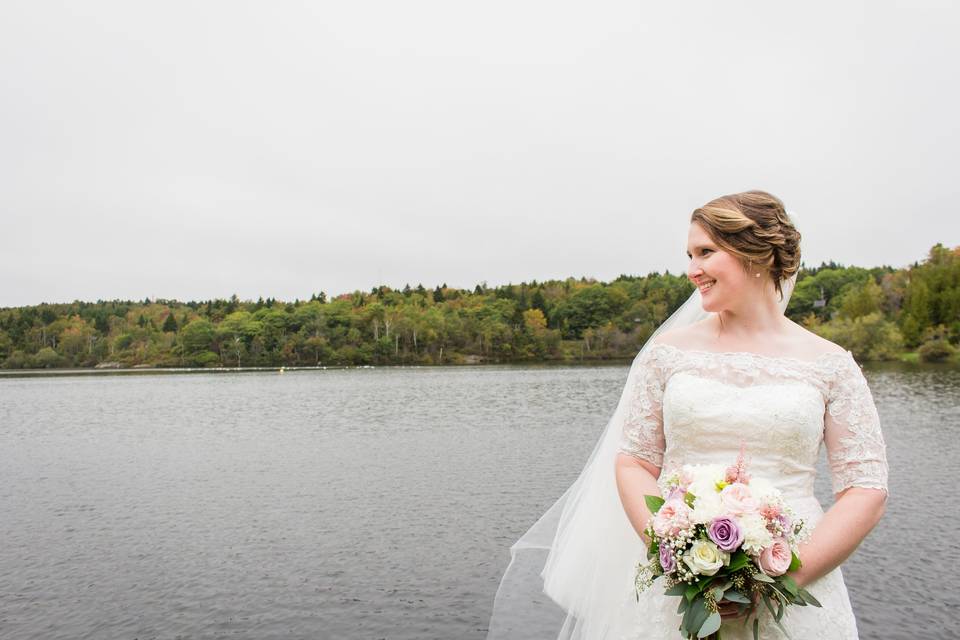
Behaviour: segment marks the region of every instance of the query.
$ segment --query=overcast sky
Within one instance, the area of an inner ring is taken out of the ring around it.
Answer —
[[[932,244],[960,245],[958,196],[960,4],[952,2],[642,2],[404,1],[276,2],[62,2],[4,0],[0,8],[0,306],[97,299],[272,297],[286,300],[408,283],[468,287],[536,279],[684,271],[687,224],[691,210],[718,195],[754,188],[770,190],[795,211],[806,265],[832,259],[845,264],[901,267],[924,258]]]

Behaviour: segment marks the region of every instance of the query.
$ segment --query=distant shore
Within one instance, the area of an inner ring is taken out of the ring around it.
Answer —
[[[629,365],[633,358],[593,358],[589,359],[501,361],[455,362],[436,364],[399,364],[353,365],[287,366],[225,367],[147,367],[143,366],[100,368],[65,368],[0,370],[0,379],[13,378],[82,376],[114,376],[183,374],[218,374],[268,372],[283,373],[303,371],[386,369],[413,369],[459,367],[517,366],[530,367]],[[895,360],[863,361],[867,364],[888,364],[929,365],[951,367],[960,367],[960,359],[953,358],[938,362],[923,362],[917,352],[904,352]]]
[[[432,290],[420,285],[397,290],[384,285],[327,298],[324,292],[291,303],[274,299],[242,300],[237,297],[186,302],[167,299],[79,301],[0,309],[0,369],[21,371],[150,368],[155,371],[275,371],[320,367],[468,365],[494,363],[573,363],[591,359],[614,362],[631,359],[661,324],[689,299],[694,287],[684,275],[654,272],[645,276],[623,275],[607,283],[584,277],[464,289],[440,284]],[[790,320],[852,352],[858,361],[919,361],[960,363],[960,249],[936,244],[923,262],[899,269],[887,266],[868,269],[826,262],[818,267],[801,267],[785,314]]]
[[[203,374],[208,373],[221,374],[267,372],[283,373],[303,371],[393,369],[459,368],[464,367],[515,366],[530,367],[628,365],[632,362],[632,358],[610,358],[606,359],[522,361],[518,361],[428,364],[337,365],[321,366],[305,366],[221,367],[134,367],[112,368],[65,368],[0,370],[0,379],[9,378],[81,376],[116,376],[174,374]]]

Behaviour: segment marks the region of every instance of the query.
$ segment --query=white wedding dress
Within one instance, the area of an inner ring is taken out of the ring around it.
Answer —
[[[771,480],[811,529],[815,527],[824,510],[814,496],[815,467],[821,445],[825,444],[834,493],[856,486],[887,491],[887,461],[878,415],[864,376],[849,352],[824,354],[811,360],[766,356],[742,352],[715,352],[688,350],[657,342],[639,356],[642,373],[632,384],[619,449],[662,468],[661,480],[685,463],[730,465],[735,461],[742,441],[746,446],[750,474]],[[856,640],[858,630],[840,568],[807,585],[807,589],[823,604],[822,608],[789,606],[782,622],[793,639]],[[627,640],[671,640],[680,638],[676,598],[662,595],[663,587],[659,580],[637,598],[629,582],[622,585],[623,600],[603,637]],[[752,639],[752,631],[738,622],[725,622],[721,628],[723,640]],[[760,617],[761,639],[784,638],[764,607]]]

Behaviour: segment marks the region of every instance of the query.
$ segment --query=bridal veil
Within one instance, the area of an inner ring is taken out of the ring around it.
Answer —
[[[578,478],[511,548],[511,559],[495,596],[487,640],[605,640],[614,608],[620,606],[628,589],[632,588],[636,564],[647,555],[642,542],[625,515],[616,486],[614,465],[634,386],[643,373],[638,363],[656,335],[668,329],[692,324],[708,316],[702,308],[700,291],[696,291],[655,331],[634,359],[617,407]],[[796,279],[795,275],[782,282],[781,312],[786,310]]]

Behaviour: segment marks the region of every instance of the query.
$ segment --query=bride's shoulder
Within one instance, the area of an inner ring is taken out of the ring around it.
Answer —
[[[715,336],[717,329],[711,317],[688,325],[674,328],[659,333],[650,341],[654,344],[665,345],[683,350],[700,350],[709,352],[730,350],[772,354],[803,360],[813,360],[829,354],[845,355],[848,351],[835,343],[820,336],[788,318],[787,330],[778,338],[754,345],[741,345],[736,348],[725,349],[716,344]]]
[[[660,344],[675,347],[681,349],[704,349],[707,345],[705,339],[708,334],[707,332],[709,319],[704,319],[686,326],[672,328],[662,332],[653,337],[651,341],[654,344]]]
[[[814,357],[830,354],[845,355],[847,350],[833,342],[820,336],[799,324],[789,319],[792,331],[792,341],[799,352],[803,352]]]

